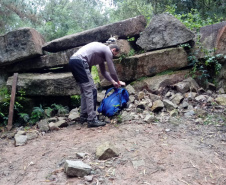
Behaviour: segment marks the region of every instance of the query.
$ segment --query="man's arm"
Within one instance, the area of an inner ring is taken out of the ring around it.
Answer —
[[[114,85],[114,87],[118,88],[122,85],[123,86],[125,86],[125,82],[119,81],[115,81],[111,76],[106,70],[105,68],[105,64],[103,63],[101,64],[99,64],[99,66],[101,73],[104,77],[105,78],[109,81]]]

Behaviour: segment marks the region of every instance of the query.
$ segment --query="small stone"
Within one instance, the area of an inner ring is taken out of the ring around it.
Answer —
[[[225,94],[225,92],[223,88],[220,88],[217,92],[220,94]]]
[[[86,164],[81,161],[75,161],[67,160],[66,159],[65,164],[64,170],[67,175],[73,177],[82,177],[90,174],[91,172],[91,166],[90,166]]]
[[[153,106],[151,108],[152,111],[154,112],[161,111],[159,110],[163,109],[164,105],[162,101],[161,100],[157,100],[153,102]]]
[[[184,114],[185,117],[191,117],[196,113],[192,110],[189,111]]]
[[[155,121],[156,119],[154,115],[148,114],[150,115],[146,115],[144,119],[145,122],[150,123]]]
[[[76,153],[76,156],[79,158],[83,158],[88,154],[84,153]]]
[[[170,111],[170,116],[173,117],[178,116],[178,110],[174,109],[175,110]]]
[[[226,94],[220,94],[222,95],[218,95],[216,99],[215,99],[218,104],[224,106],[226,106]]]
[[[99,160],[104,160],[114,157],[118,157],[119,155],[117,150],[111,143],[107,141],[108,142],[103,143],[102,145],[98,146],[96,151],[96,155]]]
[[[90,176],[84,176],[85,181],[90,182],[94,181],[93,180],[93,175],[88,175]]]
[[[26,144],[27,142],[27,136],[25,135],[17,135],[16,133],[15,138],[15,146],[21,146]]]
[[[138,99],[141,100],[144,98],[145,94],[143,91],[140,91],[138,94]]]

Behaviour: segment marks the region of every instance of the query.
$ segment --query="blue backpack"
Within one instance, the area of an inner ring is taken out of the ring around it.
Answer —
[[[98,112],[103,114],[104,116],[111,117],[117,114],[124,108],[127,106],[127,103],[129,99],[129,95],[128,91],[124,88],[116,88],[112,87],[106,91],[105,96],[101,103],[100,107],[98,108]],[[111,95],[107,97],[107,95],[113,88],[114,90],[114,91]]]

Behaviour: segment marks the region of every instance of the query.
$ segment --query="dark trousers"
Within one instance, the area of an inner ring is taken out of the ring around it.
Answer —
[[[88,63],[85,61],[77,57],[71,57],[69,61],[69,66],[73,75],[75,79],[78,83],[80,87],[81,95],[81,109],[80,116],[84,116],[84,115],[88,114],[88,116],[87,120],[91,120],[96,119],[96,110],[97,94],[97,90],[92,77],[91,74]]]

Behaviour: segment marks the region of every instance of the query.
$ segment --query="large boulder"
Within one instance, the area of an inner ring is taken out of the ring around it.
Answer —
[[[41,34],[36,31],[35,29],[31,28],[22,28],[15,31],[9,32],[6,34],[2,36],[0,36],[0,66],[15,62],[24,60],[29,58],[33,58],[39,56],[43,54],[42,47],[42,46],[45,42],[44,39]]]
[[[149,25],[141,34],[136,43],[142,48],[148,51],[156,49],[164,48],[177,45],[188,42],[193,40],[195,36],[195,34],[188,29],[177,19],[173,16],[167,13],[165,13],[154,16]]]
[[[39,95],[46,96],[68,96],[73,95],[80,94],[80,89],[70,71],[66,73],[47,73],[43,74],[33,73],[27,73],[19,74],[18,77],[18,81],[17,86],[18,90],[23,89],[26,93],[26,95],[31,96],[41,96]],[[7,86],[11,89],[13,78],[14,77],[9,77],[7,81]]]
[[[76,47],[81,46],[94,41],[105,42],[112,36],[117,35],[119,39],[120,38],[125,38],[135,36],[140,34],[144,29],[146,25],[146,21],[144,17],[145,16],[136,16],[138,17],[131,18],[118,22],[115,23],[102,26],[92,29],[88,30],[78,33],[70,35],[60,38],[54,40],[47,43],[43,46],[43,50],[51,52],[57,52],[68,49]]]
[[[136,80],[142,77],[153,76],[158,73],[168,70],[174,70],[182,68],[188,65],[187,57],[187,53],[185,52],[183,48],[169,48],[171,49],[166,49],[155,51],[144,53],[142,54],[129,57],[121,61],[119,59],[114,61],[115,63],[115,67],[118,74],[120,80],[125,81],[131,81]],[[100,85],[103,86],[109,86],[110,84],[109,82],[100,75]]]
[[[199,57],[202,58],[205,56],[205,50],[209,51],[210,50],[216,51],[213,53],[216,54],[226,54],[226,21],[225,21],[218,23],[202,27],[201,29],[200,27],[200,41],[199,46],[197,43],[195,49],[201,47],[199,54]]]

